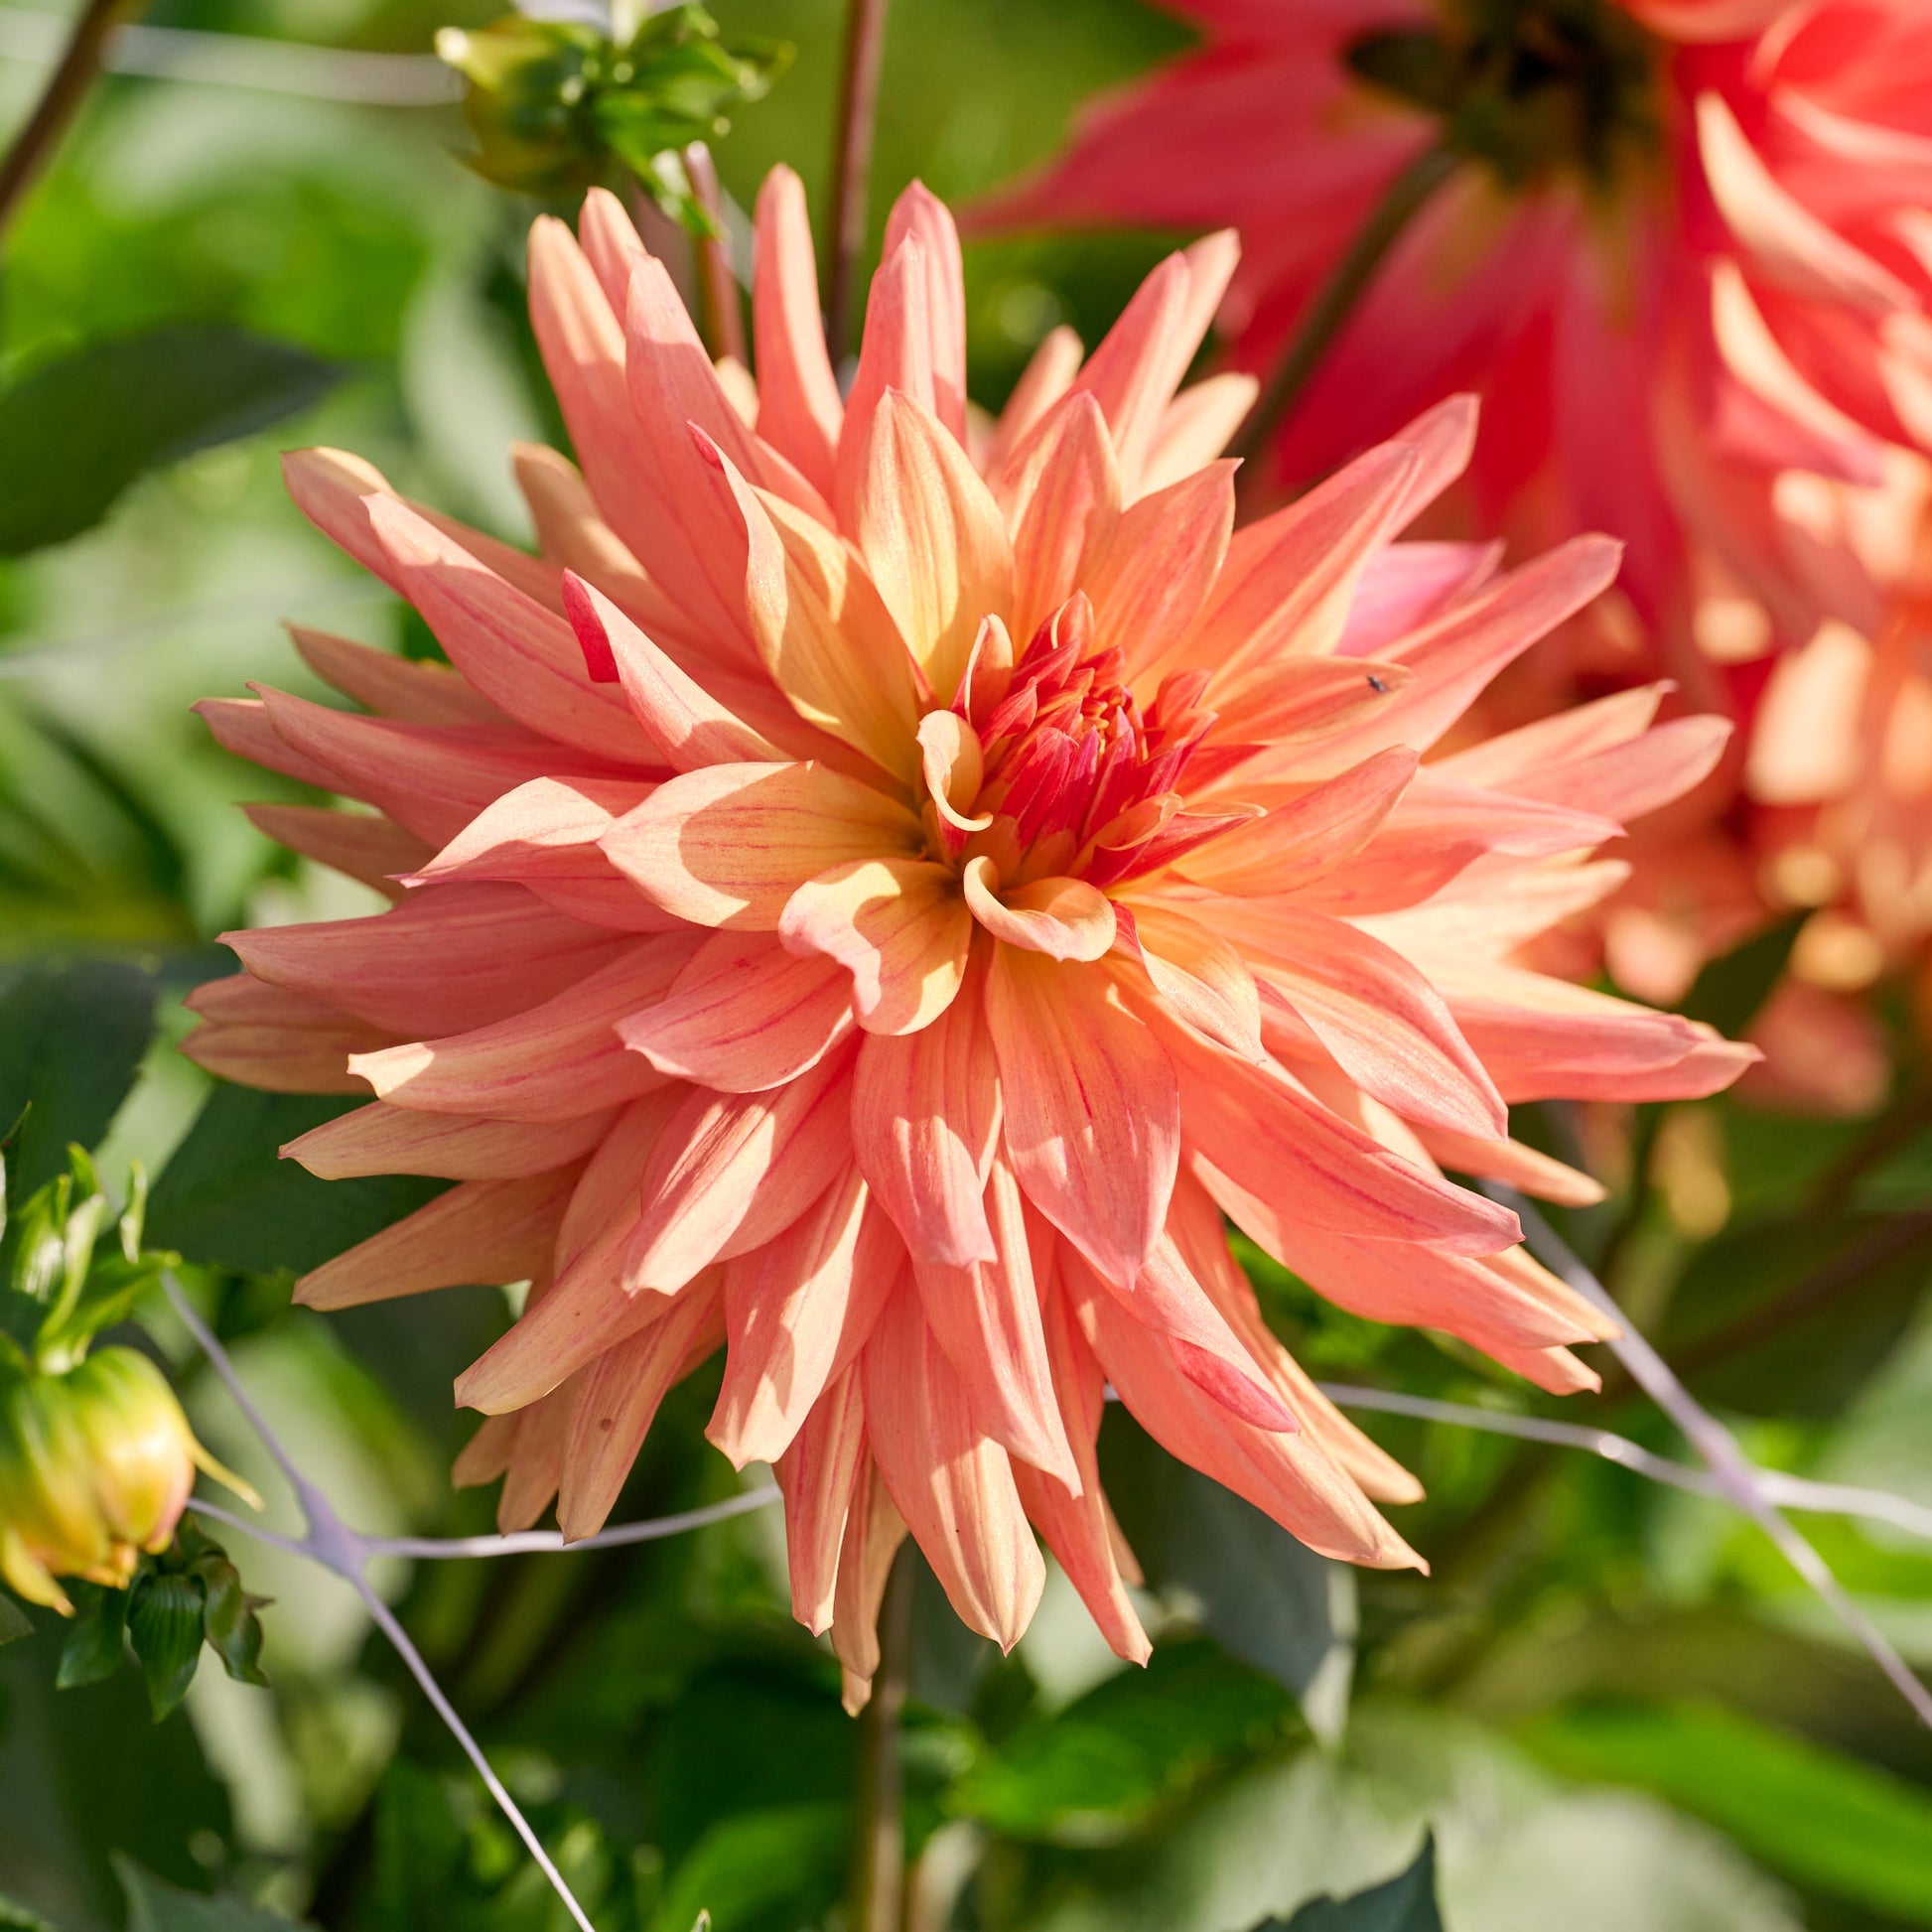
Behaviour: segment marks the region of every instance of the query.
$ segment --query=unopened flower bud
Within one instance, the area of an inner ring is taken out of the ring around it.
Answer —
[[[0,1386],[0,1577],[23,1597],[69,1614],[72,1607],[56,1579],[66,1575],[116,1587],[125,1587],[142,1553],[167,1548],[193,1487],[197,1467],[242,1488],[199,1444],[167,1380],[148,1358],[127,1347],[102,1348],[65,1374],[34,1374]]]

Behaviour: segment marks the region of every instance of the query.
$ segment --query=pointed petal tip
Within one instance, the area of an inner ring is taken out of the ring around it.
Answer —
[[[565,607],[565,614],[582,651],[587,671],[593,682],[616,683],[620,681],[620,671],[605,621],[592,589],[576,572],[568,569],[562,575],[561,593]]]

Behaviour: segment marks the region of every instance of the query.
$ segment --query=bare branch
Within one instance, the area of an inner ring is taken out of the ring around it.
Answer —
[[[1765,1474],[1743,1452],[1730,1433],[1701,1406],[1650,1342],[1626,1325],[1623,1333],[1608,1344],[1636,1384],[1678,1428],[1709,1469],[1720,1493],[1752,1519],[1864,1649],[1926,1726],[1932,1729],[1932,1697],[1891,1643],[1845,1589],[1809,1542],[1779,1512],[1765,1487]],[[1483,1190],[1519,1213],[1530,1250],[1587,1300],[1620,1322],[1624,1316],[1602,1285],[1525,1198],[1498,1183],[1484,1182]]]
[[[1593,1427],[1441,1401],[1400,1392],[1353,1385],[1321,1383],[1321,1391],[1341,1407],[1398,1414],[1545,1444],[1581,1449],[1666,1485],[1719,1500],[1729,1500],[1728,1493],[1713,1474],[1659,1455],[1624,1436]],[[1757,1472],[1761,1492],[1780,1507],[1881,1522],[1932,1541],[1932,1508],[1884,1491],[1820,1481],[1760,1467]]]

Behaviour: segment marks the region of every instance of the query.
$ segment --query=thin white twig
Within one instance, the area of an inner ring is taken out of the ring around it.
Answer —
[[[111,72],[341,102],[381,106],[443,106],[460,98],[463,79],[433,55],[356,51],[220,32],[130,24],[118,29],[101,64]],[[60,57],[65,25],[58,16],[0,6],[0,59],[51,67]]]
[[[224,1348],[185,1294],[171,1269],[161,1271],[162,1288],[176,1313],[207,1358],[243,1415],[305,1505],[311,1485],[278,1440],[240,1378]]]
[[[1727,1492],[1713,1474],[1655,1453],[1622,1435],[1596,1428],[1448,1402],[1365,1386],[1321,1383],[1320,1390],[1341,1407],[1398,1414],[1521,1439],[1581,1449],[1666,1485],[1720,1500],[1729,1500]],[[1780,1507],[1881,1522],[1932,1541],[1932,1508],[1883,1491],[1820,1481],[1759,1466],[1757,1473],[1763,1494]]]
[[[760,1509],[776,1501],[781,1493],[775,1485],[765,1485],[703,1507],[615,1527],[569,1542],[558,1531],[534,1531],[450,1538],[366,1537],[359,1539],[367,1555],[432,1560],[483,1558],[527,1554],[567,1554],[633,1545],[677,1535]]]
[[[1526,1198],[1497,1182],[1483,1182],[1483,1190],[1519,1213],[1529,1248],[1581,1295],[1624,1325],[1619,1336],[1608,1343],[1635,1383],[1669,1418],[1706,1464],[1720,1494],[1750,1517],[1864,1649],[1926,1726],[1932,1729],[1932,1697],[1889,1640],[1845,1589],[1808,1540],[1780,1514],[1765,1487],[1763,1471],[1750,1461],[1729,1432],[1701,1406],[1650,1343],[1631,1328],[1607,1291]]]
[[[510,1793],[506,1789],[398,1619],[361,1573],[352,1580],[374,1621],[398,1653],[422,1691],[458,1742],[490,1795],[509,1822],[582,1932],[597,1931]]]
[[[170,1271],[161,1277],[169,1300],[271,1455],[293,1485],[306,1520],[306,1535],[299,1544],[279,1537],[270,1539],[342,1577],[357,1590],[375,1623],[391,1643],[582,1932],[597,1931],[516,1802],[488,1764],[487,1759],[394,1614],[368,1582],[368,1544],[344,1524],[325,1493],[301,1473],[247,1392],[224,1348],[189,1302]],[[218,1519],[249,1527],[224,1511],[209,1510]]]
[[[311,1558],[313,1553],[307,1541],[288,1537],[251,1521],[235,1512],[198,1496],[192,1496],[186,1506],[188,1511],[200,1517],[219,1523],[260,1543],[300,1557]]]

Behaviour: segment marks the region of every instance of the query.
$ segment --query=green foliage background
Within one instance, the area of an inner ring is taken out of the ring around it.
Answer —
[[[83,531],[0,564],[0,1115],[39,1092],[38,1179],[77,1134],[111,1179],[138,1158],[156,1177],[149,1220],[305,1463],[362,1530],[445,1534],[487,1527],[489,1499],[450,1493],[451,1378],[508,1319],[493,1290],[322,1317],[288,1309],[287,1276],[413,1205],[420,1182],[312,1183],[271,1151],[334,1104],[219,1092],[175,1054],[184,990],[230,964],[211,936],[228,925],[361,910],[359,892],[267,846],[231,804],[300,790],[215,751],[186,706],[256,677],[319,696],[276,624],[284,617],[410,648],[401,612],[307,528],[280,492],[276,449],[321,440],[366,453],[400,485],[510,537],[524,533],[503,451],[514,436],[557,435],[521,319],[520,235],[532,209],[465,172],[455,108],[375,108],[157,80],[109,79],[18,225],[0,282],[0,551]],[[917,1592],[907,1814],[930,1929],[1427,1932],[1428,1886],[1393,1882],[1435,1833],[1443,1922],[1457,1932],[1825,1932],[1932,1926],[1932,1744],[1756,1533],[1722,1509],[1582,1458],[1432,1424],[1374,1424],[1432,1492],[1401,1524],[1435,1574],[1350,1577],[1171,1465],[1114,1416],[1103,1452],[1165,1606],[1154,1665],[1120,1672],[1059,1584],[1013,1658],[962,1637],[927,1579]],[[58,1693],[56,1618],[0,1652],[0,1924],[257,1932],[284,1913],[339,1932],[547,1932],[564,1918],[347,1590],[276,1553],[231,1540],[249,1590],[265,1596],[267,1691],[203,1670],[181,1711],[155,1725],[136,1673]],[[856,1741],[828,1655],[784,1616],[776,1520],[759,1515],[623,1553],[396,1567],[380,1581],[607,1932],[685,1932],[701,1907],[723,1932],[787,1932],[841,1923]],[[1767,1462],[1932,1500],[1932,1139],[1911,1130],[1922,1072],[1901,1028],[1900,1113],[1883,1158],[1846,1167],[1872,1127],[1777,1121],[1730,1102],[1680,1110],[1657,1137],[1669,1170],[1725,1176],[1717,1201],[1665,1185],[1567,1222],[1587,1253],[1616,1236],[1625,1305]],[[1077,103],[1182,44],[1176,26],[1127,0],[897,0],[887,58],[874,217],[912,175],[959,202],[1051,152]],[[1132,236],[974,245],[968,263],[974,394],[996,404],[1039,335],[1063,319],[1094,341],[1165,240]],[[829,0],[718,0],[724,27],[793,42],[796,64],[721,149],[725,185],[743,206],[780,158],[824,205],[840,10]],[[1555,1413],[1466,1354],[1346,1319],[1259,1265],[1267,1308],[1317,1374]],[[421,52],[437,26],[487,22],[469,0],[164,0],[155,23],[354,48]],[[1900,1534],[1820,1519],[1807,1525],[1843,1578],[1920,1668],[1932,1667],[1932,1551]],[[618,1515],[637,1518],[728,1496],[738,1481],[699,1434],[712,1392],[702,1375],[671,1399]],[[289,1517],[286,1493],[164,1311],[147,1309],[201,1432]],[[81,368],[119,456],[92,466],[34,437],[52,362],[132,339]],[[241,332],[280,425],[217,442],[191,400]],[[1670,1434],[1616,1387],[1563,1408],[1676,1453]],[[153,1045],[122,998],[132,968],[157,992]],[[0,108],[17,121],[39,76],[0,63]],[[1750,962],[1704,990],[1748,1017]],[[143,410],[114,404],[132,354]]]

